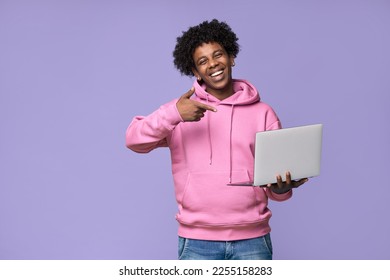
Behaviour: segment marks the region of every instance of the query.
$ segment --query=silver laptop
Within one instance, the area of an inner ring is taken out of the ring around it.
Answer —
[[[316,124],[312,125],[303,126],[260,132],[256,133],[254,172],[254,182],[234,182],[227,185],[233,186],[262,186],[276,182],[276,176],[280,174],[284,182],[286,180],[285,173],[290,170],[292,180],[295,180],[317,176],[320,174],[320,168],[322,144],[322,136],[323,124]]]

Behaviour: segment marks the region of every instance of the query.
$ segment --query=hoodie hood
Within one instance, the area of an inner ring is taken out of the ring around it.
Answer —
[[[212,95],[206,92],[206,87],[203,83],[201,86],[196,79],[193,85],[195,88],[195,93],[198,98],[207,102],[215,102],[219,104],[234,105],[234,106],[239,105],[247,105],[252,104],[259,101],[260,97],[258,92],[256,88],[251,84],[245,80],[237,79],[233,79],[233,88],[234,94],[231,96],[221,101]]]

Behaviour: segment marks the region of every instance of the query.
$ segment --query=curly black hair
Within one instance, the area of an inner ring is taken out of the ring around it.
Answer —
[[[227,23],[218,21],[217,19],[213,19],[211,22],[205,21],[196,26],[191,27],[185,32],[183,32],[182,36],[177,38],[177,43],[173,52],[174,62],[175,67],[177,68],[182,75],[194,76],[192,70],[195,66],[193,59],[193,54],[196,48],[204,43],[216,42],[223,46],[227,53],[235,58],[239,51],[239,44],[237,43],[238,39],[235,33],[231,29]]]

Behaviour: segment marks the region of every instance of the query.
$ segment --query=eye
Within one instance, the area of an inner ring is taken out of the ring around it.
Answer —
[[[223,54],[221,52],[217,52],[215,55],[216,58],[218,58],[222,57]]]
[[[204,65],[207,61],[206,59],[202,59],[198,61],[199,66],[200,65]]]

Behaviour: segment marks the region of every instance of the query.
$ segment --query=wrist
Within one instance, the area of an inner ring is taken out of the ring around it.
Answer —
[[[285,194],[291,191],[291,189],[284,190],[280,190],[276,188],[277,189],[271,188],[271,191],[276,194],[283,195],[281,194]]]

